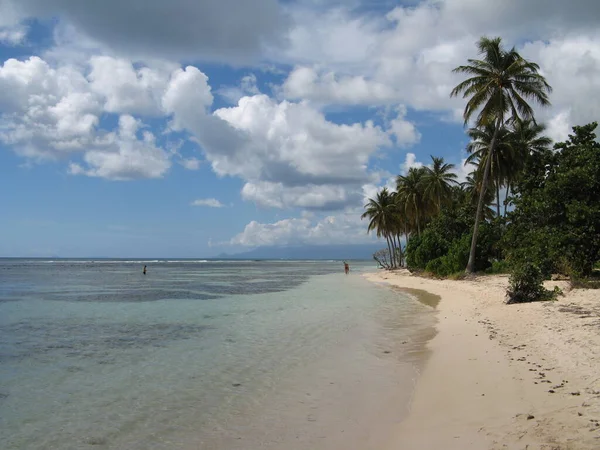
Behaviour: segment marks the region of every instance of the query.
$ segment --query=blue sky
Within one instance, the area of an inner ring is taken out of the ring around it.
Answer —
[[[250,5],[240,0],[163,1],[115,0],[83,5],[76,0],[4,0],[0,7],[0,256],[147,257],[206,257],[269,245],[348,244],[372,242],[359,218],[362,203],[410,166],[429,162],[429,155],[444,156],[464,178],[465,137],[461,119],[462,100],[448,97],[458,79],[450,70],[476,54],[475,41],[483,34],[501,35],[508,45],[516,45],[523,55],[539,63],[554,89],[552,107],[538,112],[553,139],[564,139],[571,126],[598,119],[600,106],[587,100],[598,95],[597,70],[600,66],[599,6],[590,0],[580,0],[540,10],[513,0],[494,6],[484,0],[445,0],[426,2],[298,0],[294,1],[258,0]]]

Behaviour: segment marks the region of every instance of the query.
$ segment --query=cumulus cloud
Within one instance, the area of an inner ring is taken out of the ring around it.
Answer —
[[[222,208],[226,205],[224,205],[218,200],[214,198],[208,198],[204,199],[199,199],[195,200],[190,204],[193,206],[201,206],[215,208]]]
[[[73,65],[61,65],[54,67],[40,57],[31,57],[23,61],[8,59],[0,68],[0,141],[27,158],[39,161],[72,158],[79,153],[83,153],[83,163],[72,163],[69,169],[71,173],[111,179],[154,178],[163,176],[170,167],[173,155],[179,157],[183,166],[191,170],[197,170],[200,162],[195,158],[184,158],[176,151],[166,151],[160,147],[154,134],[147,130],[140,132],[143,123],[131,115],[162,116],[173,113],[172,107],[183,113],[212,102],[206,76],[194,67],[174,69],[171,64],[158,64],[153,68],[142,66],[137,68],[129,61],[108,57],[92,57],[89,63],[89,73]],[[101,117],[107,114],[120,114],[118,126],[113,130],[101,126]]]
[[[351,210],[339,214],[326,216],[320,219],[311,219],[306,217],[286,219],[271,223],[262,223],[255,221],[248,223],[242,232],[231,239],[230,244],[251,247],[282,245],[323,244],[339,244],[351,242],[355,244],[373,242],[374,238],[366,233],[365,224],[361,222],[359,210]]]
[[[414,124],[406,119],[407,110],[403,105],[396,107],[396,117],[391,120],[388,125],[389,126],[388,131],[395,139],[396,145],[400,147],[409,147],[419,142],[421,136]]]
[[[72,175],[84,175],[115,180],[128,180],[140,178],[160,178],[167,172],[171,165],[168,153],[156,146],[154,135],[148,131],[143,131],[140,139],[137,134],[142,124],[131,116],[125,115],[120,117],[118,131],[106,134],[93,143],[94,148],[85,152],[83,158],[86,166],[76,163],[71,163],[69,169]]]
[[[38,159],[54,159],[73,151],[80,150],[92,142],[102,108],[101,101],[89,91],[87,81],[81,73],[71,67],[52,68],[44,61],[36,56],[23,61],[8,59],[0,68],[0,140],[6,144],[11,145],[21,154]]]
[[[417,161],[417,156],[413,153],[407,153],[405,158],[405,162],[401,165],[401,171],[402,175],[406,175],[411,168],[420,168],[424,166],[423,162]]]
[[[131,61],[107,56],[95,56],[90,59],[91,71],[88,76],[91,90],[101,96],[104,100],[104,110],[109,113],[128,114],[157,115],[162,114],[161,102],[165,87],[169,82],[173,68],[166,65],[156,68],[143,67],[135,69]]]
[[[223,62],[247,62],[259,57],[261,50],[265,45],[278,46],[282,40],[287,21],[277,0],[200,0],[196,1],[182,0],[130,0],[126,1],[110,0],[88,2],[84,5],[78,0],[3,0],[3,9],[10,10],[14,21],[29,18],[56,18],[74,27],[78,32],[96,40],[112,51],[138,59],[153,57],[174,60],[196,60],[200,59]]]
[[[321,112],[303,103],[277,102],[264,94],[242,98],[236,107],[218,109],[214,115],[229,124],[244,144],[225,153],[212,148],[204,148],[216,172],[225,175],[237,175],[249,180],[259,180],[282,183],[288,186],[311,184],[330,184],[368,180],[367,165],[369,158],[380,146],[389,145],[389,139],[383,130],[369,121],[350,125],[333,123],[327,120]]]

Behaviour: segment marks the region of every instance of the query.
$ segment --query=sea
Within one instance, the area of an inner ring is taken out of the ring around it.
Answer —
[[[3,450],[129,450],[206,449],[367,450],[381,448],[408,411],[416,380],[427,359],[426,343],[434,336],[435,308],[416,294],[368,282],[361,274],[377,269],[372,262],[350,261],[350,275],[344,275],[342,261],[100,260],[0,259],[0,445]]]

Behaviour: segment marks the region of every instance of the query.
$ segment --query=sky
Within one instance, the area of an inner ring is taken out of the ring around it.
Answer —
[[[445,157],[462,179],[470,169],[464,167],[466,139],[462,118],[464,100],[448,96],[460,79],[451,69],[477,56],[476,41],[482,36],[501,36],[507,47],[515,46],[523,56],[538,63],[553,89],[550,108],[536,109],[537,118],[548,125],[548,135],[557,141],[565,139],[572,127],[600,119],[600,3],[596,0],[425,0],[195,0],[0,0],[0,256],[127,257],[206,257],[264,246],[372,243],[360,214],[366,200],[410,167],[428,164],[431,155]]]

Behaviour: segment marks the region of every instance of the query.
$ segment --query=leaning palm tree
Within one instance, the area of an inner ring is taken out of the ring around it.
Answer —
[[[394,255],[395,251],[392,250],[393,243],[392,238],[392,233],[395,229],[395,224],[394,197],[386,187],[376,194],[376,199],[369,199],[368,203],[364,206],[365,212],[361,215],[361,219],[369,218],[368,232],[375,231],[377,237],[385,237],[387,242],[390,259],[392,266],[395,266],[395,260]]]
[[[439,214],[443,204],[447,204],[451,199],[451,186],[458,183],[456,182],[457,175],[453,172],[454,164],[445,163],[443,158],[431,156],[432,160],[432,167],[426,167],[422,180],[423,196],[434,205],[437,213]]]
[[[423,180],[425,173],[425,168],[413,168],[409,169],[408,173],[404,176],[401,175],[396,178],[397,188],[397,203],[406,217],[411,218],[416,227],[417,233],[420,237],[421,231],[421,223],[427,211],[427,206],[423,192]]]
[[[538,65],[525,59],[513,48],[509,50],[504,49],[500,38],[491,39],[483,36],[477,45],[483,60],[469,59],[468,64],[455,68],[454,73],[466,74],[470,77],[457,85],[451,92],[451,97],[460,95],[468,99],[463,115],[465,126],[479,110],[475,120],[475,127],[485,126],[490,123],[495,123],[497,132],[508,118],[534,119],[534,111],[526,100],[532,100],[544,106],[549,105],[548,93],[552,91],[550,86],[542,75],[538,73],[539,69]],[[491,164],[494,156],[497,134],[494,134],[490,143],[489,156],[486,160],[483,176],[483,182],[477,209],[469,258],[465,272],[473,272],[478,231]]]

